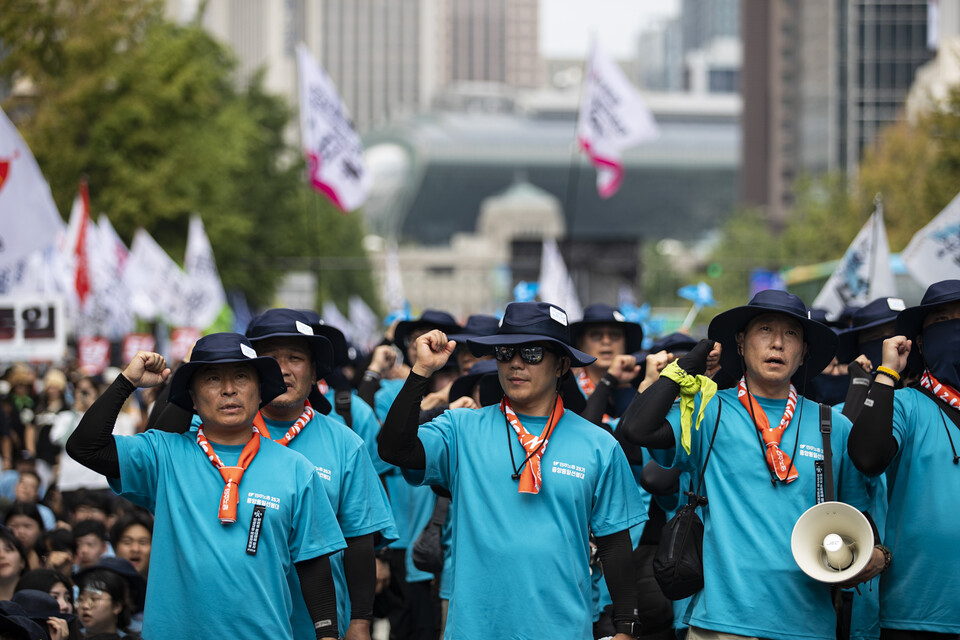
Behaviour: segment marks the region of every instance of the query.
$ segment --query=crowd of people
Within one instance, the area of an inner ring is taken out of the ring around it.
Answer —
[[[200,338],[182,364],[142,351],[123,369],[92,377],[75,370],[13,364],[2,377],[0,508],[0,638],[274,638],[371,640],[374,619],[388,619],[390,640],[483,638],[670,639],[960,639],[960,579],[952,563],[960,475],[960,280],[934,283],[916,307],[884,297],[829,323],[792,294],[768,290],[712,319],[705,338],[679,333],[660,336],[645,350],[643,328],[607,304],[590,304],[578,320],[550,302],[511,302],[501,318],[476,314],[462,322],[438,309],[394,324],[371,354],[359,354],[312,310],[271,309],[253,319],[244,334],[218,333]],[[825,497],[850,504],[869,521],[873,537],[857,549],[862,567],[834,585],[816,582],[793,559],[790,535],[799,517]],[[667,599],[654,569],[665,524],[689,499],[703,520],[702,588],[684,600]]]

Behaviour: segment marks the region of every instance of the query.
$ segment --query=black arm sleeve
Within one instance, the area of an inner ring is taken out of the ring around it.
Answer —
[[[372,533],[365,535],[346,539],[347,547],[343,556],[344,569],[351,606],[351,619],[358,619],[373,620],[373,605],[376,583],[376,571],[375,552]]]
[[[848,453],[855,466],[863,473],[870,476],[876,476],[884,471],[897,452],[898,446],[892,432],[894,388],[874,382],[870,388],[867,400],[863,404],[859,414],[854,422],[848,440]]]
[[[311,559],[296,563],[296,568],[306,606],[314,625],[317,638],[339,637],[337,617],[336,592],[328,555],[323,555]]]
[[[128,396],[137,388],[121,374],[115,380],[100,396],[84,414],[77,427],[68,439],[65,449],[69,456],[86,467],[109,478],[120,478],[120,471],[117,447],[112,432],[121,409]]]
[[[872,377],[857,362],[853,362],[848,365],[849,384],[844,403],[843,415],[852,421],[856,420],[867,396],[872,382]]]
[[[613,435],[620,445],[624,452],[629,463],[634,466],[639,466],[645,464],[642,447],[632,442],[627,438],[623,429],[618,429],[613,432]]]
[[[599,384],[597,384],[593,393],[588,399],[585,407],[580,416],[598,425],[602,425],[602,418],[606,410],[611,395],[613,390],[619,383],[613,376],[605,373]]]
[[[632,544],[628,529],[605,536],[596,536],[597,551],[603,567],[603,573],[612,601],[612,616],[615,623],[636,621],[638,617],[638,597],[637,582],[632,555]]]
[[[403,468],[425,470],[425,453],[422,444],[417,436],[420,412],[419,407],[428,379],[411,372],[391,406],[378,437],[378,454],[386,462]]]
[[[359,397],[372,407],[375,407],[375,393],[379,390],[381,385],[379,377],[368,376],[364,373],[357,390]]]
[[[665,469],[654,461],[650,461],[643,468],[641,474],[640,484],[649,494],[657,496],[665,496],[679,493],[680,489],[679,480],[682,470],[678,468]]]

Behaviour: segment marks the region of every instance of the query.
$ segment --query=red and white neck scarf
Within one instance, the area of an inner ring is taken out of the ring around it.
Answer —
[[[546,449],[550,435],[564,413],[563,401],[557,394],[555,407],[541,435],[537,436],[527,431],[520,422],[517,415],[510,405],[509,399],[505,396],[502,401],[500,407],[509,423],[517,434],[520,443],[527,455],[526,462],[520,476],[519,483],[519,492],[537,494],[542,486],[541,467],[541,458]]]
[[[251,438],[247,442],[241,452],[238,462],[238,466],[225,466],[205,436],[202,423],[197,431],[197,442],[214,466],[220,473],[225,482],[224,488],[219,505],[219,519],[222,524],[235,523],[237,514],[237,507],[239,500],[239,485],[243,475],[257,454],[260,446],[260,433],[254,428]]]
[[[304,410],[295,422],[291,426],[283,437],[274,441],[284,446],[288,446],[291,441],[300,433],[303,428],[314,416],[315,412],[307,399]],[[259,410],[253,421],[254,429],[256,429],[261,436],[270,439],[271,437],[261,412]]]
[[[797,479],[798,473],[789,455],[780,449],[780,443],[784,432],[791,421],[797,404],[798,394],[793,384],[790,385],[789,394],[783,416],[776,428],[771,428],[767,415],[754,396],[747,391],[745,377],[741,377],[738,386],[738,398],[741,403],[755,419],[755,425],[759,431],[766,448],[765,456],[768,466],[776,475],[779,480],[789,483]]]
[[[939,381],[931,374],[929,370],[925,370],[921,377],[920,384],[926,389],[955,409],[960,411],[960,393],[955,389],[946,384]]]
[[[585,368],[582,368],[577,371],[577,382],[584,394],[589,398],[594,392],[597,387],[586,372]]]

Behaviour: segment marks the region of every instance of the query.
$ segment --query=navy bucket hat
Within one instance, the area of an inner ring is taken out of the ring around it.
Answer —
[[[919,305],[905,309],[897,315],[896,335],[902,335],[913,341],[921,333],[924,321],[928,313],[937,307],[949,303],[960,301],[960,280],[944,280],[930,285],[925,292]]]
[[[458,333],[447,335],[448,339],[463,343],[467,340],[492,335],[496,333],[499,327],[499,321],[495,316],[482,314],[475,314],[468,317],[466,322],[462,328]]]
[[[641,324],[630,322],[613,306],[601,303],[596,303],[585,308],[582,319],[571,324],[570,329],[572,344],[577,346],[591,325],[603,324],[608,325],[615,325],[623,329],[625,337],[625,353],[633,353],[642,349],[643,331]]]
[[[496,334],[467,340],[467,345],[474,356],[481,357],[493,354],[494,347],[524,344],[534,342],[547,342],[557,346],[563,354],[570,358],[572,367],[583,367],[595,362],[595,358],[573,347],[570,335],[570,330],[567,314],[557,306],[543,302],[513,302],[508,304]]]
[[[896,321],[899,313],[905,309],[905,304],[902,299],[893,297],[875,299],[855,311],[852,315],[850,328],[840,333],[837,354],[838,359],[843,363],[849,363],[860,355],[859,342],[859,336],[862,331]]]
[[[258,356],[250,341],[242,334],[224,332],[207,335],[199,339],[193,349],[190,362],[180,365],[171,380],[169,401],[189,412],[194,410],[192,398],[189,393],[189,383],[194,373],[201,367],[208,364],[251,363],[258,372],[261,399],[260,406],[264,406],[287,390],[279,364],[272,358]]]
[[[449,394],[449,400],[452,401],[464,396],[471,396],[474,389],[481,377],[488,374],[497,375],[497,365],[495,360],[479,360],[471,368],[468,373],[462,375],[452,382]]]
[[[77,617],[72,614],[65,614],[60,612],[59,604],[57,600],[46,592],[35,589],[21,589],[13,594],[11,601],[20,605],[26,613],[29,618],[45,626],[48,617],[59,617],[71,623]]]
[[[406,349],[408,338],[411,332],[417,329],[425,329],[429,330],[438,329],[447,334],[455,334],[461,330],[461,326],[457,322],[453,316],[446,312],[432,309],[426,309],[419,318],[412,320],[406,320],[398,323],[394,334],[394,343],[402,349]]]
[[[301,311],[279,308],[269,310],[254,318],[249,324],[245,334],[255,348],[257,342],[271,338],[296,338],[306,340],[312,352],[317,375],[319,378],[334,368],[334,347],[329,339],[316,333],[309,317]]]
[[[127,559],[115,556],[108,556],[99,558],[95,565],[83,569],[76,574],[76,581],[78,585],[85,575],[97,570],[106,570],[116,574],[125,579],[129,586],[131,599],[135,611],[142,611],[144,607],[147,584],[146,580]]]
[[[342,331],[324,322],[319,313],[315,311],[307,309],[298,310],[307,317],[315,335],[322,336],[329,340],[333,348],[333,361],[335,367],[342,367],[351,364],[351,359],[350,348],[345,335]]]
[[[831,361],[836,353],[838,338],[832,329],[810,318],[806,307],[800,298],[785,291],[765,290],[757,293],[747,305],[731,309],[716,316],[711,322],[708,329],[708,337],[722,345],[720,364],[723,370],[732,377],[739,378],[743,373],[740,355],[737,348],[736,335],[746,329],[750,321],[758,316],[769,313],[778,313],[786,315],[798,321],[803,328],[803,339],[807,346],[807,352],[803,362],[793,376],[795,382],[819,374]]]

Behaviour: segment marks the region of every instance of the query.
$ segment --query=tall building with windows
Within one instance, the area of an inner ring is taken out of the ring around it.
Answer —
[[[833,169],[855,174],[865,148],[874,142],[883,126],[898,119],[917,69],[934,56],[927,43],[928,0],[742,0],[743,74],[741,88],[743,99],[743,133],[740,202],[766,208],[774,221],[784,221],[793,204],[795,179],[802,173],[816,174]]]
[[[261,68],[265,70],[265,85],[268,90],[286,96],[291,105],[297,104],[297,85],[295,46],[303,41],[324,67],[337,87],[359,130],[364,131],[383,125],[396,116],[416,112],[427,105],[438,85],[438,59],[444,0],[211,0],[204,4],[194,0],[166,0],[168,18],[183,21],[195,19],[198,7],[205,6],[201,20],[204,27],[233,50],[238,58],[241,76],[245,79]]]

